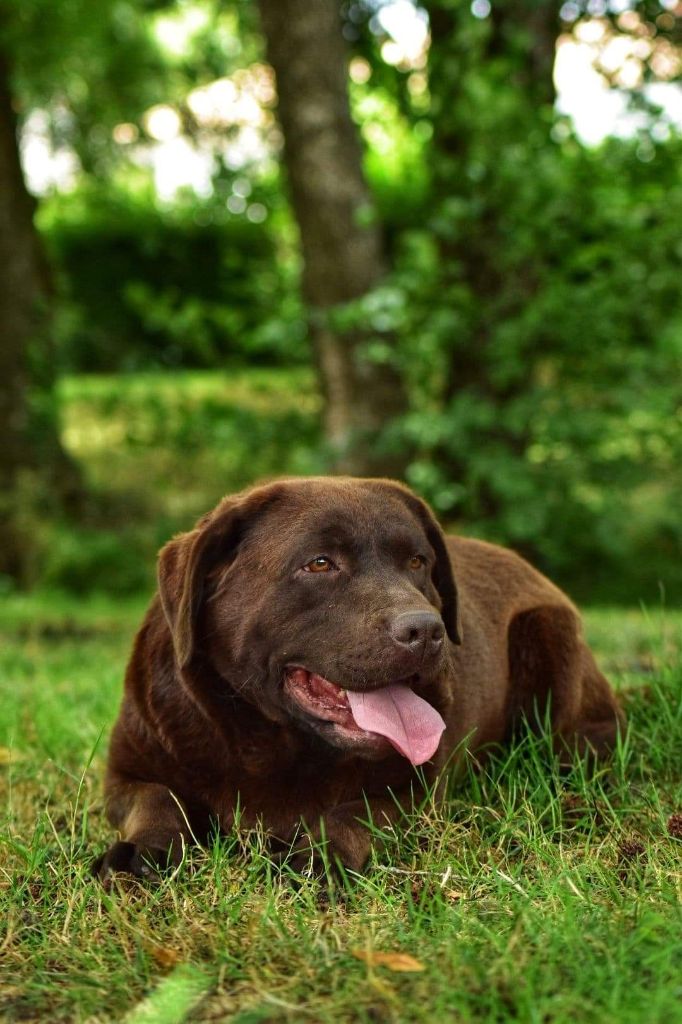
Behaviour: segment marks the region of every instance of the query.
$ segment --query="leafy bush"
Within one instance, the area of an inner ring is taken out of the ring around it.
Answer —
[[[253,223],[245,214],[230,214],[220,191],[207,202],[191,198],[162,209],[151,195],[103,186],[89,186],[68,194],[57,195],[44,205],[40,221],[58,276],[57,323],[61,368],[72,371],[130,370],[160,366],[210,367],[247,359],[251,362],[300,362],[306,358],[305,329],[293,279],[297,267],[287,248],[286,232],[274,233],[267,223]],[[272,197],[263,189],[250,195],[249,203],[261,218]]]
[[[680,250],[677,226],[682,216],[681,142],[660,145],[642,161],[639,143],[612,142],[597,151],[584,150],[569,138],[562,144],[509,148],[487,167],[480,184],[469,182],[457,197],[436,206],[426,229],[415,229],[404,238],[399,272],[393,286],[394,324],[400,326],[402,362],[412,381],[413,406],[402,427],[415,455],[409,470],[410,481],[448,518],[528,553],[545,568],[590,593],[613,593],[614,578],[625,591],[655,597],[659,579],[677,591],[682,583],[674,556],[682,543],[679,466],[682,444],[680,360],[682,356],[682,303],[676,262],[667,255]]]
[[[81,527],[75,530],[72,525],[67,528],[54,525],[51,530],[50,544],[46,545],[40,580],[42,585],[81,595],[102,591],[118,595],[125,595],[151,591],[154,584],[154,569],[153,546],[138,529],[119,527],[115,530],[98,528],[92,529]]]

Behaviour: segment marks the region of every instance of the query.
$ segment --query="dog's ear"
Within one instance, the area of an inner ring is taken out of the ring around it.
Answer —
[[[436,556],[432,577],[433,583],[441,599],[441,615],[451,642],[458,645],[462,643],[462,628],[457,589],[450,557],[446,547],[444,534],[427,503],[417,496],[404,485],[390,481],[380,481],[383,485],[397,491],[420,521],[425,531],[430,544]]]
[[[186,668],[194,656],[196,648],[196,631],[206,577],[218,560],[225,561],[235,554],[246,529],[279,495],[281,488],[271,485],[225,499],[211,512],[201,518],[192,531],[179,535],[165,545],[159,553],[157,570],[158,588],[162,608],[171,632],[176,658],[180,669]]]

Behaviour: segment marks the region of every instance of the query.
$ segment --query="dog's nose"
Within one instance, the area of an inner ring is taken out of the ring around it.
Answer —
[[[403,612],[394,618],[389,627],[389,632],[394,641],[414,655],[425,657],[433,656],[439,652],[443,643],[445,632],[445,628],[441,618],[435,613],[426,611]]]

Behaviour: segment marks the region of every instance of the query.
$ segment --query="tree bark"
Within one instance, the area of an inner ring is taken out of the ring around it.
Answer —
[[[25,188],[19,156],[16,116],[12,100],[8,63],[0,52],[0,496],[0,572],[21,580],[24,576],[31,539],[22,525],[20,503],[17,492],[24,476],[31,475],[48,487],[50,496],[61,501],[74,499],[79,487],[75,467],[61,445],[54,406],[50,393],[53,382],[54,369],[48,344],[49,293],[47,268],[33,219],[34,201]]]
[[[405,410],[405,397],[398,373],[390,363],[371,362],[363,351],[373,332],[362,322],[344,330],[335,325],[334,310],[365,295],[381,282],[387,270],[380,229],[363,174],[360,140],[350,113],[347,85],[348,59],[337,0],[258,0],[269,59],[277,79],[279,120],[284,134],[284,156],[295,216],[299,227],[304,266],[302,288],[309,315],[310,330],[325,400],[324,427],[338,469],[359,474],[400,471],[400,459],[381,448],[380,434],[386,423]]]

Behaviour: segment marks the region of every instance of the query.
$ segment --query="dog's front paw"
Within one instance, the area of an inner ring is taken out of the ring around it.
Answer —
[[[176,867],[181,863],[183,851],[181,841],[173,840],[166,846],[118,841],[92,863],[92,873],[105,884],[110,883],[113,876],[117,874],[124,874],[148,882],[158,882],[165,871]]]
[[[324,877],[330,870],[338,873],[340,868],[357,872],[361,872],[370,854],[370,836],[366,828],[357,821],[338,816],[331,812],[316,827],[300,829],[286,848],[278,856],[279,862],[298,874],[313,877]]]

